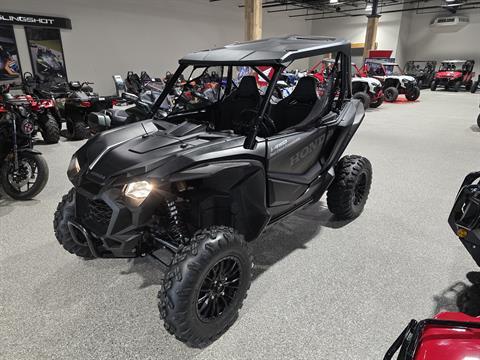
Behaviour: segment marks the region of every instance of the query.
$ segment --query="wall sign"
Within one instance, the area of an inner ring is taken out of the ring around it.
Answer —
[[[5,83],[17,83],[17,84],[21,82],[21,70],[19,60],[18,53],[13,27],[11,26],[0,25],[0,84]]]
[[[0,24],[17,25],[38,26],[58,28],[68,29],[72,29],[71,20],[67,18],[63,18],[57,17],[36,15],[1,12],[0,10]]]
[[[67,80],[66,70],[60,31],[59,29],[34,27],[25,27],[26,36],[29,49],[33,73],[39,76],[42,80],[55,82]]]

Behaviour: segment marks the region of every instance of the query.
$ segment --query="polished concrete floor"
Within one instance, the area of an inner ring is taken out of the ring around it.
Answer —
[[[440,310],[455,308],[455,293],[447,290],[452,286],[467,286],[466,273],[476,270],[476,265],[449,229],[446,220],[458,188],[466,172],[479,169],[480,131],[474,124],[478,113],[479,96],[468,93],[431,92],[425,89],[417,103],[384,104],[380,109],[370,111],[347,151],[368,157],[373,164],[374,178],[370,197],[363,215],[349,223],[340,223],[331,218],[324,201],[301,211],[269,230],[250,246],[255,255],[255,278],[239,319],[233,327],[214,344],[203,350],[189,348],[168,335],[158,317],[156,297],[163,271],[151,259],[83,261],[63,251],[53,235],[52,216],[57,203],[70,186],[65,173],[71,154],[82,144],[64,141],[56,145],[37,147],[46,155],[50,168],[50,181],[36,200],[22,203],[0,198],[0,359],[359,359],[379,359],[410,319],[430,317]]]

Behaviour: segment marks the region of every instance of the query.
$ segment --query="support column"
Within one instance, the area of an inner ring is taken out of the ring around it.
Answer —
[[[378,25],[380,16],[378,15],[374,15],[376,16],[368,16],[368,20],[366,34],[365,38],[364,47],[363,57],[364,59],[368,57],[369,51],[374,49],[376,41]]]
[[[378,13],[378,0],[372,0],[372,7],[371,14],[366,16],[368,19],[365,39],[363,57],[364,59],[368,57],[369,51],[374,49],[376,41],[378,25],[380,16]]]
[[[256,40],[261,39],[262,35],[262,18],[263,14],[262,9],[262,0],[245,0],[245,4],[244,8],[245,12],[245,40]]]

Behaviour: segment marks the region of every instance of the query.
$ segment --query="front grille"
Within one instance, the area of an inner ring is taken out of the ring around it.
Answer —
[[[92,231],[98,235],[103,235],[107,232],[111,217],[113,212],[109,205],[104,201],[100,199],[95,200],[91,200],[77,193],[77,197],[76,201],[77,205],[77,216],[85,227]]]

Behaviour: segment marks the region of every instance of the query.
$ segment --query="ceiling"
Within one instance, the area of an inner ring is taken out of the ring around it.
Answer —
[[[289,17],[296,18],[302,18],[308,21],[318,20],[331,18],[363,16],[372,14],[372,1],[378,1],[378,14],[401,12],[428,13],[441,13],[439,12],[454,14],[459,10],[463,11],[480,8],[480,0],[263,0],[263,8],[269,13],[282,12],[287,13]],[[209,0],[212,2],[217,0]]]

